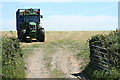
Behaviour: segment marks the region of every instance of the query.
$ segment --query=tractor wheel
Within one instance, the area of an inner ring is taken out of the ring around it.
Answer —
[[[20,35],[19,31],[17,31],[17,35],[18,39],[20,39]]]
[[[20,37],[20,41],[22,42],[26,41],[26,29],[22,29],[19,37]]]
[[[19,37],[17,38],[21,41],[20,42],[22,41],[22,37],[20,31],[18,35]]]
[[[38,31],[38,36],[37,40],[40,42],[44,42],[45,40],[45,32],[44,28],[40,28]]]

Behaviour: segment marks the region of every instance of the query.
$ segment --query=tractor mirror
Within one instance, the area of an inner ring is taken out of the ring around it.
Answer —
[[[43,15],[40,15],[41,18],[43,18]]]

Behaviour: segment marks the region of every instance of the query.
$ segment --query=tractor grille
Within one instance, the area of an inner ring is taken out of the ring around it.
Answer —
[[[31,25],[29,26],[30,30],[36,30],[36,26],[35,25]]]

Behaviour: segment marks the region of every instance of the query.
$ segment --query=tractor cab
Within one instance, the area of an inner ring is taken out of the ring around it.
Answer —
[[[27,25],[28,25],[29,30],[32,31],[36,31],[36,30],[38,27],[39,23],[39,19],[38,14],[37,14],[31,13],[33,14],[25,14],[24,17],[25,15],[24,20],[26,24]]]

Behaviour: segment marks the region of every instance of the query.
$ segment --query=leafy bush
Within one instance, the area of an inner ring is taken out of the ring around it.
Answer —
[[[2,72],[3,78],[24,78],[25,74],[25,70],[24,61],[22,57],[23,53],[22,55],[22,50],[20,46],[20,43],[18,39],[14,37],[3,37],[2,40]]]
[[[119,41],[120,31],[116,30],[117,31],[114,31],[107,35],[103,35],[101,34],[94,36],[89,40],[89,44],[92,45],[101,46],[99,47],[107,48],[109,51],[110,59],[111,67],[113,67],[120,68],[120,45]],[[91,54],[95,54],[97,53],[93,53]]]
[[[114,31],[113,31],[107,35],[101,34],[96,35],[90,38],[92,39],[89,39],[90,51],[91,54],[89,55],[93,54],[91,55],[101,55],[93,51],[96,50],[98,49],[90,46],[92,45],[99,46],[105,48],[107,48],[109,52],[108,53],[110,61],[110,67],[111,71],[119,71],[115,73],[118,73],[113,75],[118,75],[120,68],[120,31],[118,30]],[[98,73],[96,74],[95,72],[95,75],[99,74],[99,76],[102,75],[101,72],[100,73],[97,69]],[[102,57],[106,57],[108,56],[102,55]],[[91,59],[94,57],[90,56],[90,60]],[[102,50],[102,52],[106,52],[104,51]],[[104,77],[105,76],[101,77],[104,78]],[[97,63],[99,63],[98,61]],[[112,73],[111,74],[112,76]]]
[[[82,71],[82,75],[83,73],[85,77],[91,80],[92,80],[96,79],[94,80],[99,79],[110,80],[114,80],[114,79],[118,80],[120,78],[119,74],[120,76],[120,70],[116,69],[111,69],[110,72],[112,74],[108,75],[107,72],[102,71],[95,69],[92,65],[88,64],[86,68]]]

